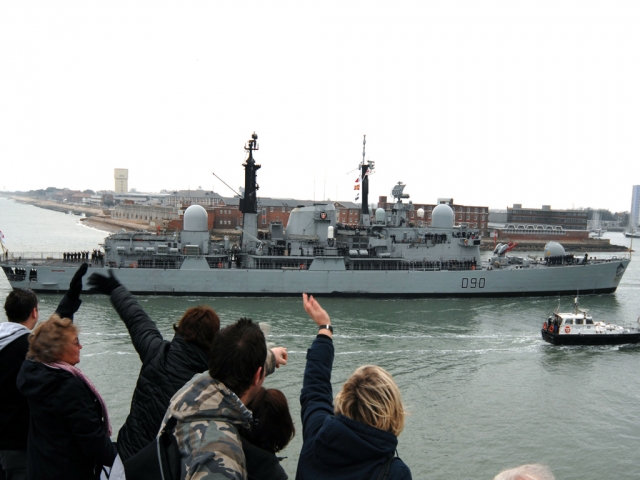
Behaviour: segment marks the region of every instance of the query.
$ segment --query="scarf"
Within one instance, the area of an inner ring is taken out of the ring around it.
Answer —
[[[103,424],[109,438],[112,434],[112,430],[106,405],[103,399],[94,385],[84,374],[80,369],[67,363],[58,361],[59,362],[45,363],[48,367],[64,370],[83,381],[85,384],[95,396],[99,402],[101,406],[103,414]]]

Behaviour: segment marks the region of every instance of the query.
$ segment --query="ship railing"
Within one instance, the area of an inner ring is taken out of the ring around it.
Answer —
[[[0,254],[0,263],[8,265],[14,265],[26,263],[32,264],[35,263],[48,264],[67,263],[65,262],[74,263],[90,262],[91,260],[89,255],[89,259],[79,259],[76,261],[68,260],[64,260],[63,253],[59,252],[10,252],[7,254]]]

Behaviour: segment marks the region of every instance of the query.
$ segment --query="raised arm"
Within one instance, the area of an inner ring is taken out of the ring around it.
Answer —
[[[130,334],[134,347],[138,353],[142,362],[145,363],[151,359],[164,344],[163,337],[155,324],[142,308],[133,295],[123,286],[119,282],[109,269],[109,277],[95,272],[89,277],[88,282],[92,286],[92,290],[109,295],[113,306],[118,314],[125,324]]]
[[[74,275],[70,283],[69,288],[63,297],[55,311],[61,318],[70,318],[73,322],[73,316],[78,310],[82,302],[80,299],[80,293],[82,289],[82,277],[86,274],[88,267],[88,263],[83,263],[78,269]]]
[[[303,426],[303,439],[314,435],[322,425],[326,417],[334,414],[333,397],[331,383],[331,374],[334,355],[334,348],[332,340],[332,332],[327,328],[321,328],[307,353],[303,385],[300,398],[301,406],[301,414]],[[330,319],[327,313],[312,296],[303,295],[303,306],[318,328],[331,325]]]

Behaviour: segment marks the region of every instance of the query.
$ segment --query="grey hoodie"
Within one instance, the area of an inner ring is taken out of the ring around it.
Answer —
[[[0,323],[0,351],[12,342],[23,335],[30,333],[30,330],[23,325],[18,323],[12,322]]]

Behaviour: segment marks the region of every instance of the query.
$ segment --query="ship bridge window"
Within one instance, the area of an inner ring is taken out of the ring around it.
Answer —
[[[578,325],[583,325],[583,319],[577,318],[579,319],[575,319],[575,324]]]
[[[573,325],[573,319],[565,319],[564,321],[564,325]]]
[[[585,324],[589,325],[593,325],[594,323],[592,319],[586,319]]]

